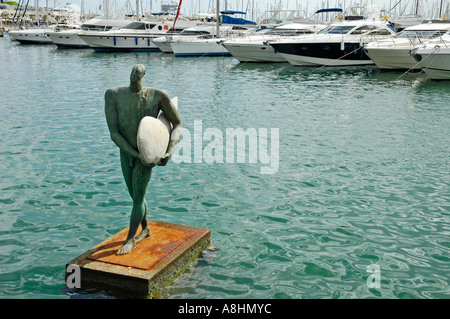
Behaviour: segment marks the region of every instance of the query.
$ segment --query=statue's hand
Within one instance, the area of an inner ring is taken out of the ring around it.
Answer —
[[[168,153],[166,153],[161,159],[159,163],[156,164],[159,166],[165,166],[168,162],[171,157],[172,156]]]

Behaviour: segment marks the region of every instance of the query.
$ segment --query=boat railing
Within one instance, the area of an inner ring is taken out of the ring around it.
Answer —
[[[439,37],[439,42],[442,43],[447,49],[449,46],[450,42],[445,40],[443,37],[442,33]]]

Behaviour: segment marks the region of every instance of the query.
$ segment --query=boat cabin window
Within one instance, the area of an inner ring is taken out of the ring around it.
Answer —
[[[369,32],[377,28],[374,26],[368,25],[364,25],[352,31],[351,34],[355,34],[355,35],[368,33]]]
[[[124,28],[128,29],[141,30],[145,30],[146,25],[145,23],[137,22],[133,22],[131,23],[126,25]]]
[[[214,38],[214,35],[210,34],[206,34],[208,35],[203,35],[198,38],[202,39],[210,39]]]
[[[265,34],[271,35],[286,36],[294,36],[298,35],[311,34],[315,32],[308,30],[286,29],[274,29],[269,31],[268,30]]]
[[[404,30],[399,33],[398,32],[397,38],[406,38],[410,39],[421,38],[427,39],[434,38],[441,36],[447,32],[447,30]]]
[[[384,29],[377,29],[370,32],[368,33],[371,35],[392,35],[394,34],[389,31],[389,30],[382,28]]]
[[[183,30],[180,34],[180,35],[193,36],[208,34],[210,34],[210,32],[209,31],[193,30]]]
[[[336,26],[331,25],[318,32],[318,34],[345,34],[347,33],[355,27],[355,25],[338,26],[334,25]]]
[[[179,34],[185,29],[180,29],[176,28],[174,29],[170,28],[168,31],[168,33],[173,33],[171,32]]]
[[[82,31],[83,30],[107,31],[111,29],[113,27],[111,26],[103,26],[91,24],[83,24],[81,27]]]
[[[234,26],[233,25],[232,30],[239,30],[244,31],[249,30],[247,28],[238,26]]]

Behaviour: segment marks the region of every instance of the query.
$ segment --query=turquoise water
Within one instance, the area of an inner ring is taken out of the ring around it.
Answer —
[[[107,88],[128,85],[131,67],[140,62],[148,68],[143,85],[164,88],[171,96],[179,96],[180,112],[185,128],[193,134],[195,120],[201,120],[203,129],[212,128],[225,132],[227,128],[279,128],[279,166],[275,174],[261,174],[262,163],[197,163],[185,161],[154,169],[147,200],[151,210],[151,219],[211,229],[213,246],[163,294],[171,298],[450,298],[450,166],[449,162],[450,132],[450,82],[430,81],[422,74],[401,77],[401,73],[381,73],[375,67],[324,69],[295,68],[287,64],[240,64],[232,57],[178,58],[162,53],[101,54],[88,50],[59,50],[52,46],[20,46],[6,37],[0,40],[0,298],[83,298],[116,297],[107,291],[72,291],[66,288],[64,278],[65,264],[128,225],[131,203],[121,173],[117,148],[110,139],[104,116],[104,93]],[[380,285],[371,289],[366,282],[372,274],[366,268],[372,265],[379,268]]]

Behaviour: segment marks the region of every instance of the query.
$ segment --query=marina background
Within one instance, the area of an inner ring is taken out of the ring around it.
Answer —
[[[346,8],[352,6],[352,4],[376,5],[387,10],[396,7],[406,11],[404,13],[409,14],[412,9],[416,6],[416,1],[404,1],[384,0],[370,0],[366,1],[348,0],[280,0],[276,1],[272,0],[221,0],[222,10],[233,10],[250,11],[253,7],[256,11],[256,15],[261,14],[266,10],[272,9],[276,7],[282,7],[288,9],[301,9],[309,14],[313,14],[315,10],[331,7],[335,7]],[[190,16],[196,13],[207,13],[214,9],[216,5],[216,0],[183,0],[181,10],[184,15]],[[141,2],[141,6],[148,11],[157,11],[161,8],[161,3],[178,3],[178,1],[145,0]],[[84,0],[84,4],[87,10],[100,10],[103,4],[103,0]],[[135,7],[136,1],[130,0],[114,0],[110,4],[118,8],[129,7]],[[424,0],[419,2],[419,8],[426,10],[430,10],[435,6],[441,2],[439,1]],[[69,1],[61,0],[57,0],[62,7],[64,3],[72,3],[81,6],[83,0],[75,0]],[[444,0],[444,7],[448,7],[448,2]],[[55,3],[51,0],[49,0],[50,5]],[[40,0],[41,4],[45,0]]]
[[[285,64],[260,64],[240,63],[232,57],[195,57],[179,58],[159,52],[97,53],[92,50],[60,50],[53,46],[26,46],[10,40],[7,35],[0,39],[0,189],[0,298],[112,298],[118,296],[107,290],[68,290],[63,279],[66,263],[128,225],[131,202],[121,175],[117,148],[110,139],[104,116],[104,93],[107,88],[128,85],[131,68],[139,62],[148,68],[143,85],[164,88],[171,97],[178,96],[180,113],[185,127],[192,132],[195,120],[201,119],[205,128],[280,128],[280,163],[276,175],[262,175],[258,164],[174,163],[155,168],[147,197],[151,219],[212,229],[213,246],[161,296],[171,298],[450,298],[450,177],[449,157],[450,139],[450,83],[429,80],[423,73],[380,72],[375,66],[318,69],[295,67]],[[370,288],[367,284],[370,265],[380,266],[381,288]]]
[[[345,10],[351,7],[360,5],[377,6],[386,10],[391,10],[403,15],[418,13],[427,18],[436,18],[440,11],[446,12],[450,9],[448,0],[403,1],[387,0],[307,0],[281,0],[277,1],[269,0],[220,0],[220,10],[238,10],[247,12],[247,19],[257,20],[257,18],[263,15],[265,11],[277,8],[294,9],[300,10],[305,17],[311,17],[316,10],[327,8],[341,8]],[[75,9],[84,11],[85,14],[100,15],[105,12],[105,0],[35,0],[28,3],[31,7],[35,6],[37,1],[38,5],[43,8],[47,5],[51,8],[62,8],[72,4]],[[180,12],[186,16],[192,16],[201,13],[210,13],[214,11],[216,6],[216,0],[183,0]],[[114,14],[130,14],[136,11],[136,0],[109,0],[109,5],[110,11]],[[140,3],[140,11],[149,12],[160,12],[163,5],[168,6],[177,6],[179,2],[167,0],[143,0],[138,2]],[[6,3],[9,1],[2,1]]]

